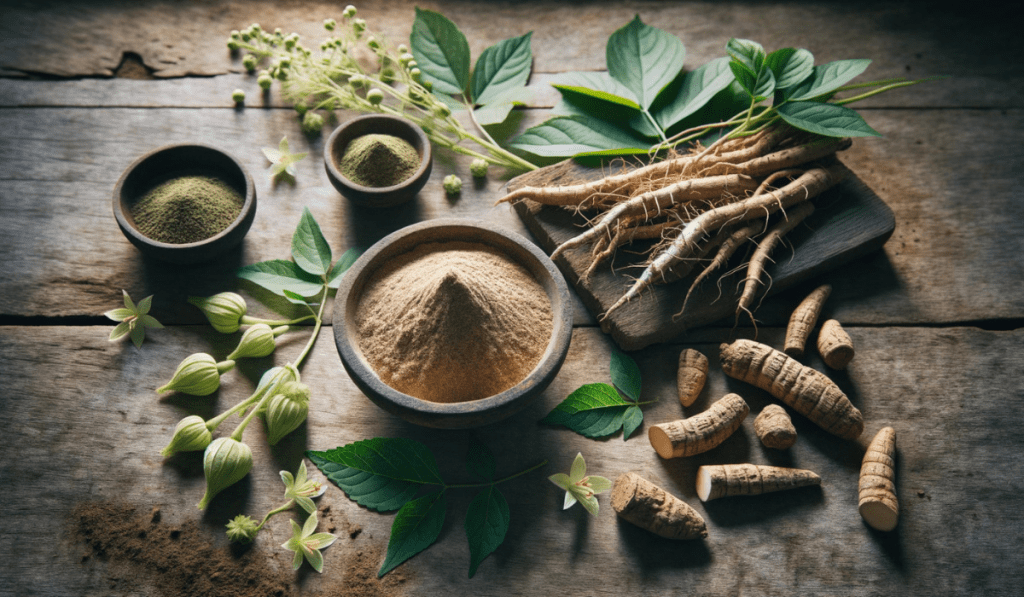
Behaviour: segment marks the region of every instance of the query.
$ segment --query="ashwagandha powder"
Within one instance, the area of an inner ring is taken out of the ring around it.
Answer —
[[[426,243],[389,261],[371,276],[358,305],[355,317],[361,351],[386,385],[417,398],[442,403],[470,401],[498,394],[522,381],[538,363],[549,342],[553,326],[553,315],[550,301],[542,286],[526,269],[489,245],[458,241]]]

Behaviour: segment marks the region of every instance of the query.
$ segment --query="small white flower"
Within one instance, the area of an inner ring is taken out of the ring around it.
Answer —
[[[311,498],[318,497],[326,491],[326,485],[317,478],[308,478],[305,461],[302,461],[295,477],[289,471],[280,471],[281,478],[286,487],[285,497],[294,500],[302,509],[311,514],[316,511],[316,507]]]
[[[307,519],[305,523],[301,528],[293,519],[291,523],[294,535],[281,546],[296,553],[293,559],[293,568],[297,570],[301,566],[304,558],[318,572],[322,572],[323,566],[323,558],[320,550],[325,548],[334,543],[337,537],[329,533],[313,533],[318,524],[317,514],[313,512]]]
[[[611,489],[612,482],[603,476],[586,476],[586,465],[581,453],[578,453],[572,465],[569,476],[559,472],[549,477],[550,481],[566,491],[563,509],[567,509],[579,501],[588,513],[596,517],[598,515],[599,505],[595,495]]]

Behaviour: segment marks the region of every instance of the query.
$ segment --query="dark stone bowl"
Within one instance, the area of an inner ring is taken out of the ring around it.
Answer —
[[[117,182],[113,192],[113,212],[119,227],[127,239],[146,255],[175,264],[190,264],[210,260],[237,246],[251,227],[256,214],[257,198],[253,179],[241,162],[227,153],[213,147],[199,144],[176,144],[162,147],[143,155],[128,167]],[[245,198],[239,216],[225,229],[212,237],[194,243],[174,244],[157,241],[143,235],[135,226],[131,213],[131,206],[153,187],[172,178],[186,175],[200,175],[217,177],[228,184]]]
[[[389,207],[403,203],[415,197],[429,179],[432,169],[432,154],[430,141],[420,127],[403,118],[384,114],[371,114],[352,119],[341,125],[333,131],[324,147],[324,163],[329,180],[337,190],[354,204],[367,207]],[[385,187],[373,187],[361,185],[346,178],[339,169],[338,165],[350,141],[365,134],[385,134],[398,137],[410,143],[420,155],[420,166],[410,177],[396,185]]]
[[[414,424],[435,428],[458,429],[477,427],[501,420],[523,409],[546,388],[555,377],[566,357],[572,334],[572,305],[567,285],[557,267],[536,245],[519,235],[482,221],[465,219],[440,219],[415,224],[394,232],[377,243],[361,256],[345,275],[338,291],[334,307],[333,326],[336,345],[346,371],[360,390],[381,408]],[[553,310],[553,331],[545,351],[533,371],[520,383],[497,395],[461,403],[436,403],[410,396],[386,385],[367,362],[360,349],[355,321],[355,313],[365,286],[379,266],[423,242],[465,241],[490,245],[527,269],[547,292]]]

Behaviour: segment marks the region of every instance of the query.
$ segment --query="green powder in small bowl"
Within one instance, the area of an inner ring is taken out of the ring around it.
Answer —
[[[365,134],[350,141],[338,165],[341,174],[356,184],[369,187],[389,187],[399,184],[414,174],[419,167],[421,158],[414,146],[405,140],[395,136],[384,134]]]
[[[211,176],[179,176],[156,186],[148,192],[131,207],[131,214],[138,231],[150,239],[171,244],[184,244],[198,242],[214,236],[230,226],[239,216],[244,203],[244,197],[224,181]]]

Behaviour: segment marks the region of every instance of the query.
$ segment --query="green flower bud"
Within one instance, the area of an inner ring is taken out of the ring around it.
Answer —
[[[254,23],[250,25],[249,30],[253,35],[257,34],[257,33],[261,32],[261,27],[258,23]]]
[[[235,89],[232,93],[232,100],[237,104],[244,103],[245,98],[245,94],[244,90],[240,89]]]
[[[234,38],[229,38],[226,43],[227,47],[232,51],[236,50],[240,47],[237,40],[233,39]]]
[[[255,538],[258,532],[258,525],[256,521],[247,515],[239,515],[225,525],[227,529],[226,533],[230,541],[245,544],[251,543]]]
[[[472,176],[476,178],[482,178],[486,177],[488,169],[488,162],[480,157],[471,161],[470,169]]]
[[[251,37],[251,36],[248,31],[244,31],[239,34],[241,35],[240,36],[241,40],[246,42],[250,41]]]
[[[283,384],[289,382],[299,381],[300,375],[297,369],[292,365],[274,367],[265,372],[261,378],[255,391],[259,391],[272,382],[276,377],[278,384]]]
[[[414,56],[407,52],[400,55],[399,60],[403,65],[408,63],[410,61],[414,60]]]
[[[408,47],[404,44],[400,44],[397,49],[397,50],[400,55],[403,54],[408,53]]]
[[[343,17],[350,18],[354,17],[357,11],[356,7],[352,5],[347,5],[342,14]]]
[[[278,28],[275,28],[273,33],[275,37],[280,37],[284,34],[283,33],[280,27],[276,27]]]
[[[300,382],[287,382],[280,387],[280,393],[275,395],[269,400],[264,413],[267,432],[268,444],[273,445],[300,426],[307,419],[310,390],[308,386]]]
[[[381,69],[379,77],[381,81],[386,84],[394,81],[395,71],[393,68],[387,67]]]
[[[374,105],[379,105],[383,101],[384,97],[384,93],[379,89],[375,88],[369,90],[366,95],[367,101]]]
[[[358,18],[352,21],[353,31],[358,34],[362,32],[366,29],[366,23],[364,19]]]
[[[456,195],[461,192],[462,182],[458,176],[453,174],[446,176],[443,180],[443,187],[448,195]]]
[[[441,118],[446,118],[450,116],[452,112],[450,108],[446,105],[442,103],[438,103],[434,108],[435,115]]]
[[[381,44],[379,40],[372,36],[367,39],[367,45],[370,49],[377,50],[381,49]]]
[[[267,73],[265,73],[260,75],[257,79],[257,83],[262,89],[267,90],[272,86],[273,80],[271,76]]]
[[[268,324],[260,323],[252,326],[244,333],[236,349],[227,356],[227,360],[236,360],[240,358],[260,358],[270,355],[276,347],[275,338],[288,330],[288,326],[280,326],[272,329]]]
[[[354,88],[358,89],[368,85],[370,80],[364,75],[360,74],[357,74],[350,77],[348,81],[350,85]]]
[[[203,418],[196,415],[192,415],[184,418],[177,424],[174,434],[169,444],[159,453],[166,458],[178,452],[205,450],[212,440],[212,435]]]
[[[221,374],[228,371],[234,367],[234,361],[229,360],[219,363],[210,355],[203,353],[196,353],[186,358],[180,363],[171,380],[163,386],[157,389],[157,393],[163,393],[167,391],[175,391],[200,396],[209,395],[219,388]]]
[[[232,30],[230,33],[230,39],[237,40],[241,39],[240,38],[240,31],[236,30]]]
[[[276,78],[279,80],[283,81],[287,79],[287,72],[285,68],[280,68],[276,69]]]
[[[206,491],[201,501],[197,505],[198,509],[204,510],[215,495],[242,479],[251,470],[253,462],[251,449],[245,444],[230,438],[217,438],[207,447],[204,456],[204,473],[207,485]]]
[[[301,127],[304,134],[312,136],[318,134],[321,130],[324,124],[324,120],[322,116],[314,112],[307,112],[302,119]]]
[[[258,61],[256,56],[252,54],[247,54],[242,61],[243,67],[249,72],[255,71]]]
[[[423,87],[428,91],[432,91],[432,82],[428,80],[422,83]]]
[[[188,297],[188,302],[201,309],[215,330],[222,333],[233,333],[239,329],[240,321],[247,311],[247,306],[244,298],[234,292],[223,292],[209,297]]]
[[[409,72],[412,79],[417,82],[420,82],[422,73],[419,68],[411,68]]]
[[[291,64],[291,59],[287,57],[284,57],[280,59],[279,63],[279,67],[282,69],[286,69],[290,68]]]
[[[406,68],[410,71],[417,68],[418,64],[415,60],[411,60],[406,63]]]
[[[333,19],[326,19],[323,23],[324,28],[328,31],[332,31],[335,29],[337,22]]]
[[[305,114],[308,110],[308,106],[303,102],[297,102],[294,107],[295,111],[301,116]]]

